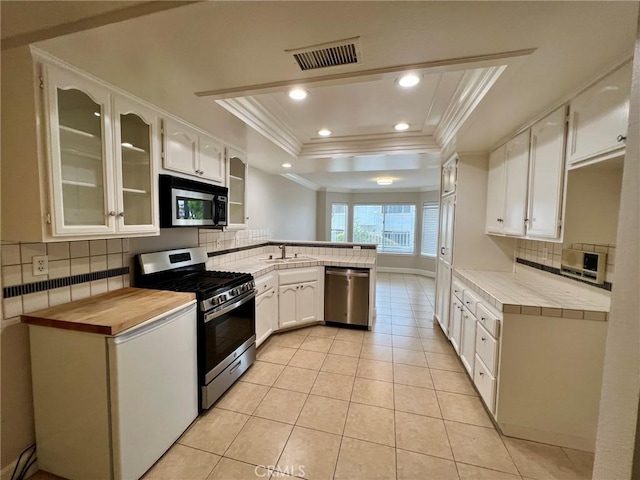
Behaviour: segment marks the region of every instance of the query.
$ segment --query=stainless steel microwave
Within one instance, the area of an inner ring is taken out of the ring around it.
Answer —
[[[161,228],[202,226],[207,227],[222,227],[227,226],[228,188],[168,175],[159,175],[160,211],[160,224]]]

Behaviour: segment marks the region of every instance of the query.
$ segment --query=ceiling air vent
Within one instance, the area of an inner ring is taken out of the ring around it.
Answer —
[[[361,53],[359,45],[359,37],[352,38],[294,49],[285,50],[286,52],[291,53],[302,71],[330,67],[361,63]]]

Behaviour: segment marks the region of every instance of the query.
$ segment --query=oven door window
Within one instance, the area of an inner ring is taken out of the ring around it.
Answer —
[[[255,334],[255,296],[242,305],[228,312],[205,323],[202,347],[204,351],[203,365],[205,369],[201,372],[205,377],[207,383],[212,378],[206,378],[208,373],[212,370]]]

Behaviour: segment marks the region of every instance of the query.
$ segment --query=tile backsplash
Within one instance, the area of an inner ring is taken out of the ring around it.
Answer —
[[[130,286],[129,269],[126,265],[129,249],[129,239],[116,239],[46,243],[27,243],[3,242],[1,264],[3,294],[2,303],[4,321],[13,321],[19,315]],[[34,276],[32,270],[32,256],[48,255],[48,274]]]
[[[564,245],[557,243],[541,241],[519,239],[517,242],[516,253],[517,258],[553,268],[560,269],[562,249],[565,248],[602,253],[607,253],[607,261],[605,281],[609,283],[613,283],[615,270],[615,259],[616,249],[615,245],[603,245],[584,243],[575,243]],[[546,260],[544,253],[545,247],[547,250]]]
[[[230,231],[221,231],[206,229],[199,229],[199,246],[206,247],[207,252],[217,252],[264,243],[268,241],[270,235],[269,230],[265,229]]]

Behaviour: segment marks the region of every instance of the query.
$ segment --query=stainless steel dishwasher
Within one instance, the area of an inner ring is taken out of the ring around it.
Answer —
[[[369,286],[370,276],[369,269],[365,269],[334,267],[325,267],[325,295],[324,302],[325,322],[367,327],[369,311]]]

